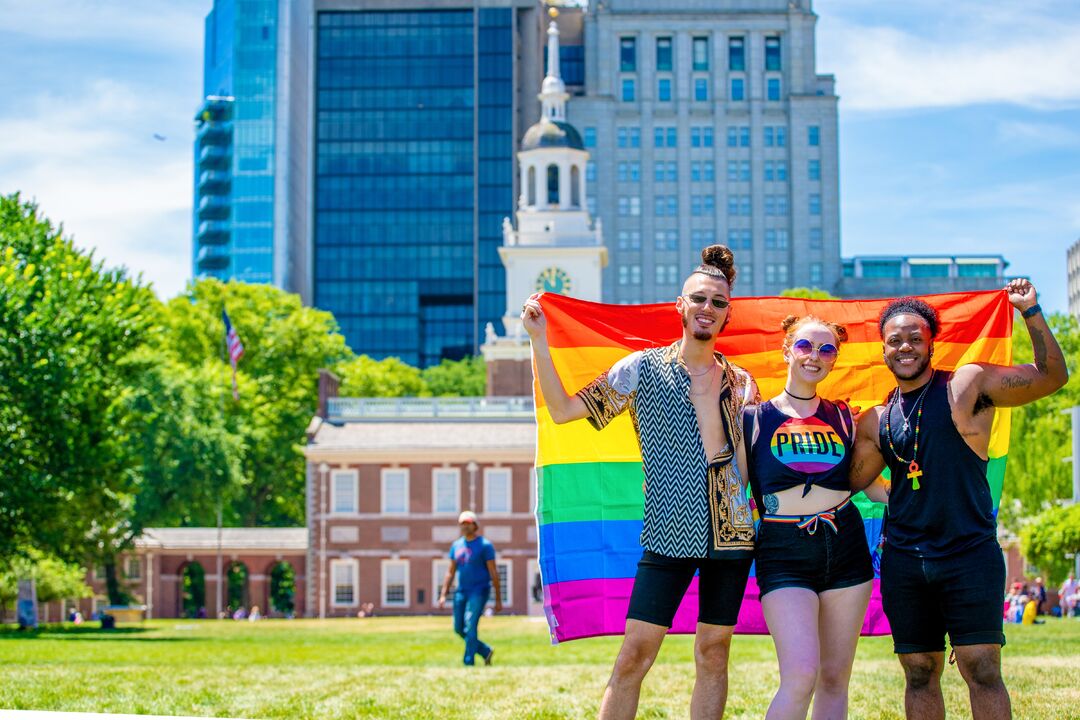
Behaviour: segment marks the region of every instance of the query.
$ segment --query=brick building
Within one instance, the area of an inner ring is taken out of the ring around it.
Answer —
[[[465,508],[478,512],[481,531],[495,546],[507,613],[541,614],[536,531],[533,512],[536,502],[533,475],[536,430],[531,397],[485,398],[414,398],[374,399],[323,398],[321,413],[308,428],[307,463],[308,566],[312,580],[307,586],[306,606],[312,615],[327,617],[354,615],[369,602],[378,614],[428,614],[436,611],[440,583],[448,570],[448,547],[460,535],[456,517]]]

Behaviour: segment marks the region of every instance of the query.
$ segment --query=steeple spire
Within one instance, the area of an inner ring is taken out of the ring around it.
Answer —
[[[565,85],[561,77],[559,63],[559,33],[555,20],[558,15],[558,10],[554,7],[549,9],[549,15],[552,19],[547,30],[548,39],[547,54],[547,71],[539,97],[542,104],[542,118],[552,121],[565,122],[565,104],[569,96],[565,89]]]

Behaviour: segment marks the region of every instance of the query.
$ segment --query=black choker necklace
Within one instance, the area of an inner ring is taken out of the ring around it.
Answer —
[[[785,385],[784,392],[793,398],[805,401],[813,400],[816,396],[816,392],[809,397],[804,397],[796,395],[788,390]]]

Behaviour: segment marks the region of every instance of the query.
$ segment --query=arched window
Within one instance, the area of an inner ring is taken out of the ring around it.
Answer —
[[[573,165],[571,168],[571,203],[573,207],[581,207],[581,195],[580,170],[578,165]]]
[[[548,166],[547,171],[547,203],[550,205],[559,205],[559,167],[553,164]]]
[[[535,166],[530,166],[528,169],[527,184],[527,204],[530,206],[536,206],[536,170]]]

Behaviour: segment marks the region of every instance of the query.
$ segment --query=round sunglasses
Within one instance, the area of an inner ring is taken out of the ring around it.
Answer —
[[[694,293],[682,296],[689,300],[691,304],[698,305],[702,305],[707,301],[711,303],[714,308],[722,310],[728,307],[730,303],[727,299],[720,296],[709,297],[702,294]]]
[[[802,357],[809,357],[814,352],[815,347],[811,341],[805,338],[800,338],[793,342],[791,348],[795,355]],[[832,362],[836,360],[838,356],[838,349],[833,343],[822,343],[816,347],[817,352],[820,359],[825,362]]]

